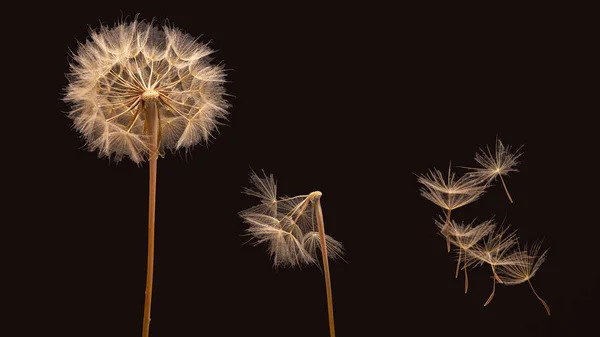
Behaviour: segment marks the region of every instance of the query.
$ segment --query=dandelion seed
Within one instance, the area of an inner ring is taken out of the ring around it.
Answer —
[[[466,255],[468,260],[467,264],[474,264],[481,265],[485,263],[489,264],[491,268],[493,276],[493,286],[492,291],[484,306],[488,305],[494,297],[496,281],[503,284],[503,280],[496,274],[496,267],[501,266],[511,265],[521,262],[515,255],[509,255],[510,251],[517,242],[516,232],[508,232],[509,226],[502,228],[498,228],[491,232],[488,236],[483,238],[480,243],[476,244],[468,250]]]
[[[456,174],[451,171],[449,166],[447,181],[444,179],[442,173],[436,169],[431,170],[426,174],[418,177],[418,182],[422,184],[426,188],[421,188],[421,195],[446,211],[446,220],[442,232],[445,233],[450,220],[452,211],[475,201],[485,192],[485,187],[480,184],[479,181],[473,179],[469,176],[463,176],[456,180]],[[447,250],[450,251],[450,242],[447,238]]]
[[[483,238],[489,234],[494,230],[495,226],[492,220],[485,221],[476,226],[473,226],[473,222],[466,224],[460,224],[452,219],[447,227],[446,234],[441,232],[443,236],[447,237],[453,245],[457,246],[459,250],[455,278],[458,278],[459,268],[461,261],[461,257],[463,260],[463,268],[465,276],[465,294],[468,290],[468,278],[467,269],[469,265],[468,263],[473,264],[474,259],[467,259],[467,255],[470,249]],[[444,227],[444,223],[436,220],[435,222],[438,228],[442,231]]]
[[[548,315],[550,315],[550,308],[542,298],[536,292],[530,280],[533,278],[543,262],[545,261],[548,249],[539,254],[541,247],[541,241],[535,243],[528,251],[527,245],[526,244],[523,250],[519,250],[511,254],[510,259],[515,261],[515,264],[500,265],[497,271],[499,276],[505,285],[515,285],[528,282],[534,294],[542,304],[546,310]]]
[[[253,187],[245,190],[245,193],[259,198],[261,203],[244,211],[239,214],[249,226],[246,232],[254,238],[256,244],[267,244],[269,253],[273,260],[274,267],[285,266],[294,267],[306,264],[315,264],[319,266],[317,249],[321,251],[321,256],[326,286],[330,335],[335,336],[332,295],[328,260],[339,258],[343,255],[343,245],[331,237],[325,234],[322,209],[320,201],[322,193],[318,191],[305,195],[277,199],[277,192],[276,183],[272,174],[268,176],[263,172],[264,178],[259,177],[256,173],[252,172],[250,180]]]
[[[201,141],[207,142],[216,128],[226,116],[228,105],[224,98],[225,92],[222,84],[226,80],[222,66],[211,65],[209,56],[213,51],[206,45],[198,42],[191,36],[176,28],[166,25],[158,27],[151,23],[138,21],[137,17],[131,22],[121,22],[113,27],[101,26],[98,31],[90,31],[90,39],[80,44],[73,56],[64,99],[72,108],[68,115],[84,139],[90,151],[98,151],[99,157],[106,156],[117,162],[126,157],[138,164],[148,159],[150,174],[149,191],[148,262],[144,313],[143,336],[148,337],[149,331],[153,276],[157,159],[167,150],[189,149]]]
[[[511,153],[511,146],[506,146],[498,139],[496,138],[495,151],[493,156],[488,146],[487,148],[487,152],[481,149],[477,154],[476,152],[475,160],[483,167],[479,168],[469,168],[473,170],[468,175],[487,184],[490,183],[499,177],[509,200],[512,204],[513,201],[502,176],[504,175],[508,176],[509,172],[519,172],[515,167],[518,165],[517,159],[523,154],[518,151]]]

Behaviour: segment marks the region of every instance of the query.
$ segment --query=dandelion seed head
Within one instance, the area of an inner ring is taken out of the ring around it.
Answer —
[[[494,230],[495,226],[493,220],[482,221],[479,225],[475,226],[473,222],[467,224],[458,222],[454,220],[450,220],[446,226],[446,220],[440,217],[440,219],[435,221],[436,226],[439,228],[441,236],[448,237],[452,244],[465,251],[470,249],[477,243]]]
[[[512,253],[510,257],[516,263],[501,265],[499,266],[497,272],[505,285],[516,285],[527,281],[534,277],[541,265],[546,259],[547,249],[540,254],[540,252],[542,241],[535,242],[529,249],[526,243],[523,250],[517,250]]]
[[[485,187],[480,184],[477,180],[473,179],[469,176],[463,176],[457,179],[455,173],[449,171],[448,180],[444,179],[443,175],[438,169],[433,169],[426,174],[418,177],[418,182],[424,186],[421,190],[421,195],[438,206],[446,210],[453,210],[461,207],[478,200],[485,191]]]
[[[507,175],[511,172],[517,172],[518,159],[522,154],[519,150],[512,152],[510,145],[504,145],[500,139],[497,138],[493,154],[488,146],[486,150],[480,149],[475,156],[475,160],[482,166],[479,168],[470,168],[473,170],[467,175],[474,179],[486,182],[494,181],[499,175]]]
[[[269,253],[273,261],[274,267],[294,267],[306,264],[314,264],[319,265],[319,257],[318,250],[321,250],[321,244],[313,202],[322,196],[321,192],[316,191],[309,194],[291,197],[285,196],[278,199],[276,183],[273,175],[267,175],[263,173],[264,177],[259,177],[256,173],[252,172],[250,179],[252,187],[245,190],[245,193],[259,198],[261,203],[239,213],[240,215],[249,226],[246,232],[254,238],[256,244],[266,244]],[[340,258],[343,254],[343,245],[328,235],[324,235],[327,248],[328,258],[335,259]]]
[[[90,151],[98,151],[99,156],[108,156],[119,162],[124,156],[139,164],[149,156],[146,112],[155,105],[158,110],[160,133],[159,145],[161,153],[167,150],[189,149],[200,142],[208,142],[216,127],[226,118],[228,105],[224,98],[225,92],[223,86],[225,75],[222,65],[212,65],[209,55],[214,52],[207,45],[196,41],[191,35],[168,25],[159,26],[134,19],[130,22],[121,22],[112,27],[104,26],[90,32],[90,38],[79,45],[72,58],[64,100],[72,106],[68,115],[85,140]]]
[[[515,264],[519,262],[516,256],[509,254],[511,250],[517,243],[518,237],[516,236],[516,232],[509,232],[510,227],[508,226],[496,228],[492,231],[479,242],[471,247],[467,252],[467,256],[470,263],[479,265],[486,263],[495,266]]]

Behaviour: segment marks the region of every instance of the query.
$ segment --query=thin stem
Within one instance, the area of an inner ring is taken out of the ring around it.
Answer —
[[[495,269],[494,265],[491,265],[493,273],[494,276],[498,283],[502,284],[504,283],[499,277],[495,271]]]
[[[447,234],[447,227],[449,224],[450,223],[451,209],[449,209],[447,214],[446,221],[444,225],[444,234],[446,238],[447,247],[447,251],[450,252],[450,242],[449,238]]]
[[[495,292],[495,287],[496,281],[494,277],[493,280],[493,287],[492,292],[487,300],[484,305],[485,306],[486,306],[490,303],[494,296]]]
[[[505,191],[508,197],[510,202],[513,203],[513,201],[504,181],[502,177],[502,174],[499,174],[501,181],[503,185]]]
[[[153,281],[154,259],[155,216],[156,198],[157,162],[158,155],[159,135],[159,125],[158,108],[155,101],[144,101],[144,105],[146,116],[146,129],[149,136],[149,142],[148,146],[150,150],[150,156],[149,160],[150,166],[149,171],[149,199],[148,222],[148,255],[145,299],[143,327],[142,337],[148,337],[149,335]]]
[[[330,331],[330,337],[335,337],[335,330],[334,321],[333,306],[332,293],[328,260],[327,253],[327,248],[325,236],[324,224],[323,215],[320,202],[320,197],[313,201],[316,213],[316,217],[319,234],[324,270],[325,279],[327,296],[328,310],[329,323]]]
[[[484,306],[486,306],[490,303],[494,296],[495,292],[496,276],[493,265],[491,265],[494,276],[493,279],[493,287],[492,292],[486,302],[485,302]]]
[[[459,256],[457,261],[457,265],[456,269],[455,278],[458,278],[459,271],[461,262],[462,254],[462,248],[459,248]]]
[[[464,263],[463,267],[465,275],[465,294],[467,293],[468,289],[468,281],[467,264],[467,255],[465,250],[464,259]]]
[[[547,304],[542,298],[538,295],[529,279],[527,280],[532,290],[535,295],[541,302],[546,310],[548,315],[550,316],[551,315],[549,306]]]

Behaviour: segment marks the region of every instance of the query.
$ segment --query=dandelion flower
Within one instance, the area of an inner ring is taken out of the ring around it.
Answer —
[[[212,51],[207,45],[199,42],[191,36],[174,27],[167,25],[159,27],[151,23],[141,22],[135,19],[131,22],[122,22],[112,27],[103,26],[90,32],[90,38],[80,45],[73,55],[64,99],[72,108],[68,115],[73,121],[75,129],[80,132],[90,151],[97,151],[100,157],[105,156],[117,162],[126,157],[138,164],[148,159],[150,169],[148,259],[144,313],[143,336],[148,337],[149,331],[153,276],[157,158],[167,150],[189,149],[201,141],[207,142],[221,120],[226,117],[228,104],[224,99],[225,92],[223,86],[225,76],[221,65],[210,65]]]
[[[273,260],[274,267],[285,266],[294,267],[306,264],[319,264],[317,249],[321,252],[321,256],[326,286],[330,335],[335,336],[332,295],[328,260],[339,258],[343,255],[343,245],[325,233],[322,209],[320,201],[322,194],[318,191],[305,195],[290,197],[277,198],[277,191],[276,182],[273,176],[264,174],[264,178],[259,177],[256,173],[252,172],[250,179],[253,188],[246,189],[244,193],[260,198],[260,204],[240,212],[240,215],[248,225],[246,232],[254,238],[256,244],[267,244],[269,253]]]
[[[519,171],[515,168],[518,164],[517,159],[523,154],[518,151],[514,152],[511,152],[511,145],[506,146],[498,139],[496,139],[495,152],[493,156],[488,146],[487,148],[487,152],[481,149],[477,154],[476,152],[475,160],[483,167],[479,168],[471,168],[473,171],[468,174],[473,178],[482,181],[488,184],[499,177],[509,200],[512,204],[513,201],[502,176],[504,175],[508,176],[509,173]]]
[[[489,264],[492,270],[493,277],[493,288],[489,297],[483,306],[487,306],[493,298],[495,293],[495,287],[496,281],[503,284],[503,280],[496,274],[496,267],[501,266],[511,265],[521,262],[517,257],[509,253],[516,243],[518,239],[515,232],[508,232],[509,226],[502,228],[498,228],[493,231],[487,236],[480,241],[482,242],[475,245],[468,250],[466,255],[468,260],[467,264],[474,264],[481,265],[485,263]]]
[[[543,262],[545,262],[547,250],[539,254],[541,246],[541,241],[536,243],[528,250],[527,245],[526,244],[523,250],[519,250],[511,255],[511,259],[516,261],[512,264],[502,265],[498,267],[497,273],[505,285],[514,285],[528,282],[534,294],[542,304],[546,310],[548,315],[550,315],[550,308],[542,298],[536,292],[530,280],[533,278]]]
[[[452,172],[449,167],[447,180],[443,178],[442,173],[436,169],[431,170],[426,174],[418,177],[418,182],[425,186],[421,190],[421,195],[446,211],[446,220],[441,232],[445,233],[450,220],[452,211],[475,201],[485,192],[485,188],[477,181],[466,175],[456,179],[456,174]],[[447,238],[447,248],[450,252],[450,242]]]
[[[472,222],[468,224],[459,223],[453,220],[452,219],[447,227],[446,234],[442,234],[449,239],[452,244],[458,247],[459,251],[455,276],[458,279],[459,267],[461,262],[461,258],[463,258],[463,267],[465,275],[465,293],[467,293],[468,287],[468,276],[467,271],[468,261],[472,263],[473,259],[467,259],[467,252],[484,237],[491,233],[494,229],[495,225],[492,220],[485,221],[474,227]],[[437,226],[441,231],[444,227],[444,222],[436,221]]]

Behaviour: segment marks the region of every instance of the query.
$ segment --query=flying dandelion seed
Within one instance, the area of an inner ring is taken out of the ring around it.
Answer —
[[[314,264],[320,267],[317,250],[321,251],[321,256],[326,286],[330,335],[335,336],[332,295],[328,260],[339,258],[343,255],[343,245],[325,233],[323,218],[320,200],[322,196],[321,192],[313,192],[307,195],[302,195],[277,199],[277,186],[273,175],[265,175],[263,179],[253,172],[250,177],[250,181],[253,187],[245,190],[245,193],[259,198],[262,203],[239,213],[249,227],[245,231],[254,238],[256,244],[265,244],[275,267],[283,266],[296,267],[305,264]]]
[[[450,220],[452,211],[475,201],[485,192],[485,187],[481,185],[478,181],[467,175],[465,175],[456,180],[456,173],[451,171],[449,166],[447,180],[443,178],[443,174],[437,169],[430,170],[427,174],[418,176],[418,182],[422,184],[426,188],[421,188],[421,195],[446,211],[446,220],[441,231],[445,234]],[[448,252],[450,251],[450,241],[447,237],[446,243]]]
[[[515,261],[515,264],[499,265],[497,272],[505,285],[515,285],[528,282],[534,294],[542,304],[546,310],[548,315],[550,315],[550,309],[546,302],[537,294],[530,280],[533,278],[543,262],[545,261],[548,249],[539,254],[541,247],[541,241],[540,241],[533,244],[529,251],[526,244],[523,250],[519,250],[513,253],[509,259]]]
[[[138,164],[148,159],[150,172],[149,195],[148,261],[144,313],[143,336],[147,337],[149,332],[153,277],[157,158],[167,150],[189,149],[201,141],[207,142],[222,119],[226,118],[228,105],[224,98],[225,92],[223,86],[225,76],[222,66],[211,65],[209,56],[214,52],[205,44],[199,43],[191,36],[174,27],[166,25],[158,27],[151,23],[138,21],[137,17],[131,22],[122,22],[113,27],[101,26],[98,31],[90,31],[90,39],[78,46],[77,52],[73,54],[64,101],[71,103],[72,108],[68,115],[84,139],[90,151],[98,151],[99,157],[106,156],[117,162],[126,157]]]
[[[488,305],[494,297],[496,285],[496,281],[499,283],[505,283],[497,274],[496,270],[498,266],[513,265],[520,262],[517,257],[509,253],[516,244],[518,239],[515,232],[508,232],[510,226],[497,228],[481,240],[481,242],[471,247],[467,252],[467,260],[471,260],[466,264],[473,264],[482,265],[486,262],[491,268],[492,272],[493,286],[492,291],[484,306]]]
[[[483,167],[479,168],[470,168],[472,170],[468,175],[487,184],[490,183],[499,177],[509,200],[512,204],[513,200],[506,186],[503,175],[509,176],[507,175],[511,172],[519,172],[515,167],[518,165],[517,159],[521,156],[520,149],[513,153],[511,151],[511,145],[506,146],[498,139],[496,139],[495,151],[493,156],[488,146],[487,148],[487,152],[481,149],[477,154],[476,152],[475,160]]]
[[[443,234],[442,230],[443,230],[445,223],[437,220],[435,222],[442,235],[448,238],[453,245],[457,246],[459,251],[457,261],[457,266],[455,276],[457,279],[461,262],[461,257],[463,260],[463,268],[465,276],[465,294],[468,290],[468,278],[467,269],[475,260],[471,259],[467,259],[467,255],[470,249],[483,238],[488,235],[494,230],[495,226],[492,220],[485,221],[474,227],[472,222],[468,224],[459,223],[453,220],[450,221],[447,227],[446,234]]]
[[[518,239],[515,232],[509,232],[509,226],[503,227],[496,227],[492,220],[485,221],[478,225],[459,223],[451,218],[452,211],[479,199],[492,182],[499,176],[510,203],[514,202],[502,177],[512,172],[517,172],[518,159],[522,154],[519,149],[513,153],[510,146],[506,146],[496,137],[495,150],[493,155],[488,146],[486,151],[480,149],[476,154],[475,160],[482,166],[478,168],[464,167],[471,171],[457,179],[450,166],[446,180],[439,170],[434,169],[423,175],[418,176],[418,182],[424,186],[420,188],[421,195],[444,210],[445,215],[434,221],[439,230],[439,234],[445,237],[449,253],[452,244],[457,247],[457,262],[455,278],[458,278],[459,269],[462,261],[465,277],[465,294],[468,290],[468,268],[473,266],[490,265],[493,283],[492,291],[484,305],[488,305],[494,297],[497,282],[502,284],[511,285],[523,283],[527,281],[535,295],[543,305],[549,316],[550,312],[549,306],[536,292],[530,280],[534,276],[546,257],[546,251],[539,255],[541,243],[536,243],[529,251],[526,246],[522,252],[519,248],[515,250],[514,246],[518,246]]]

